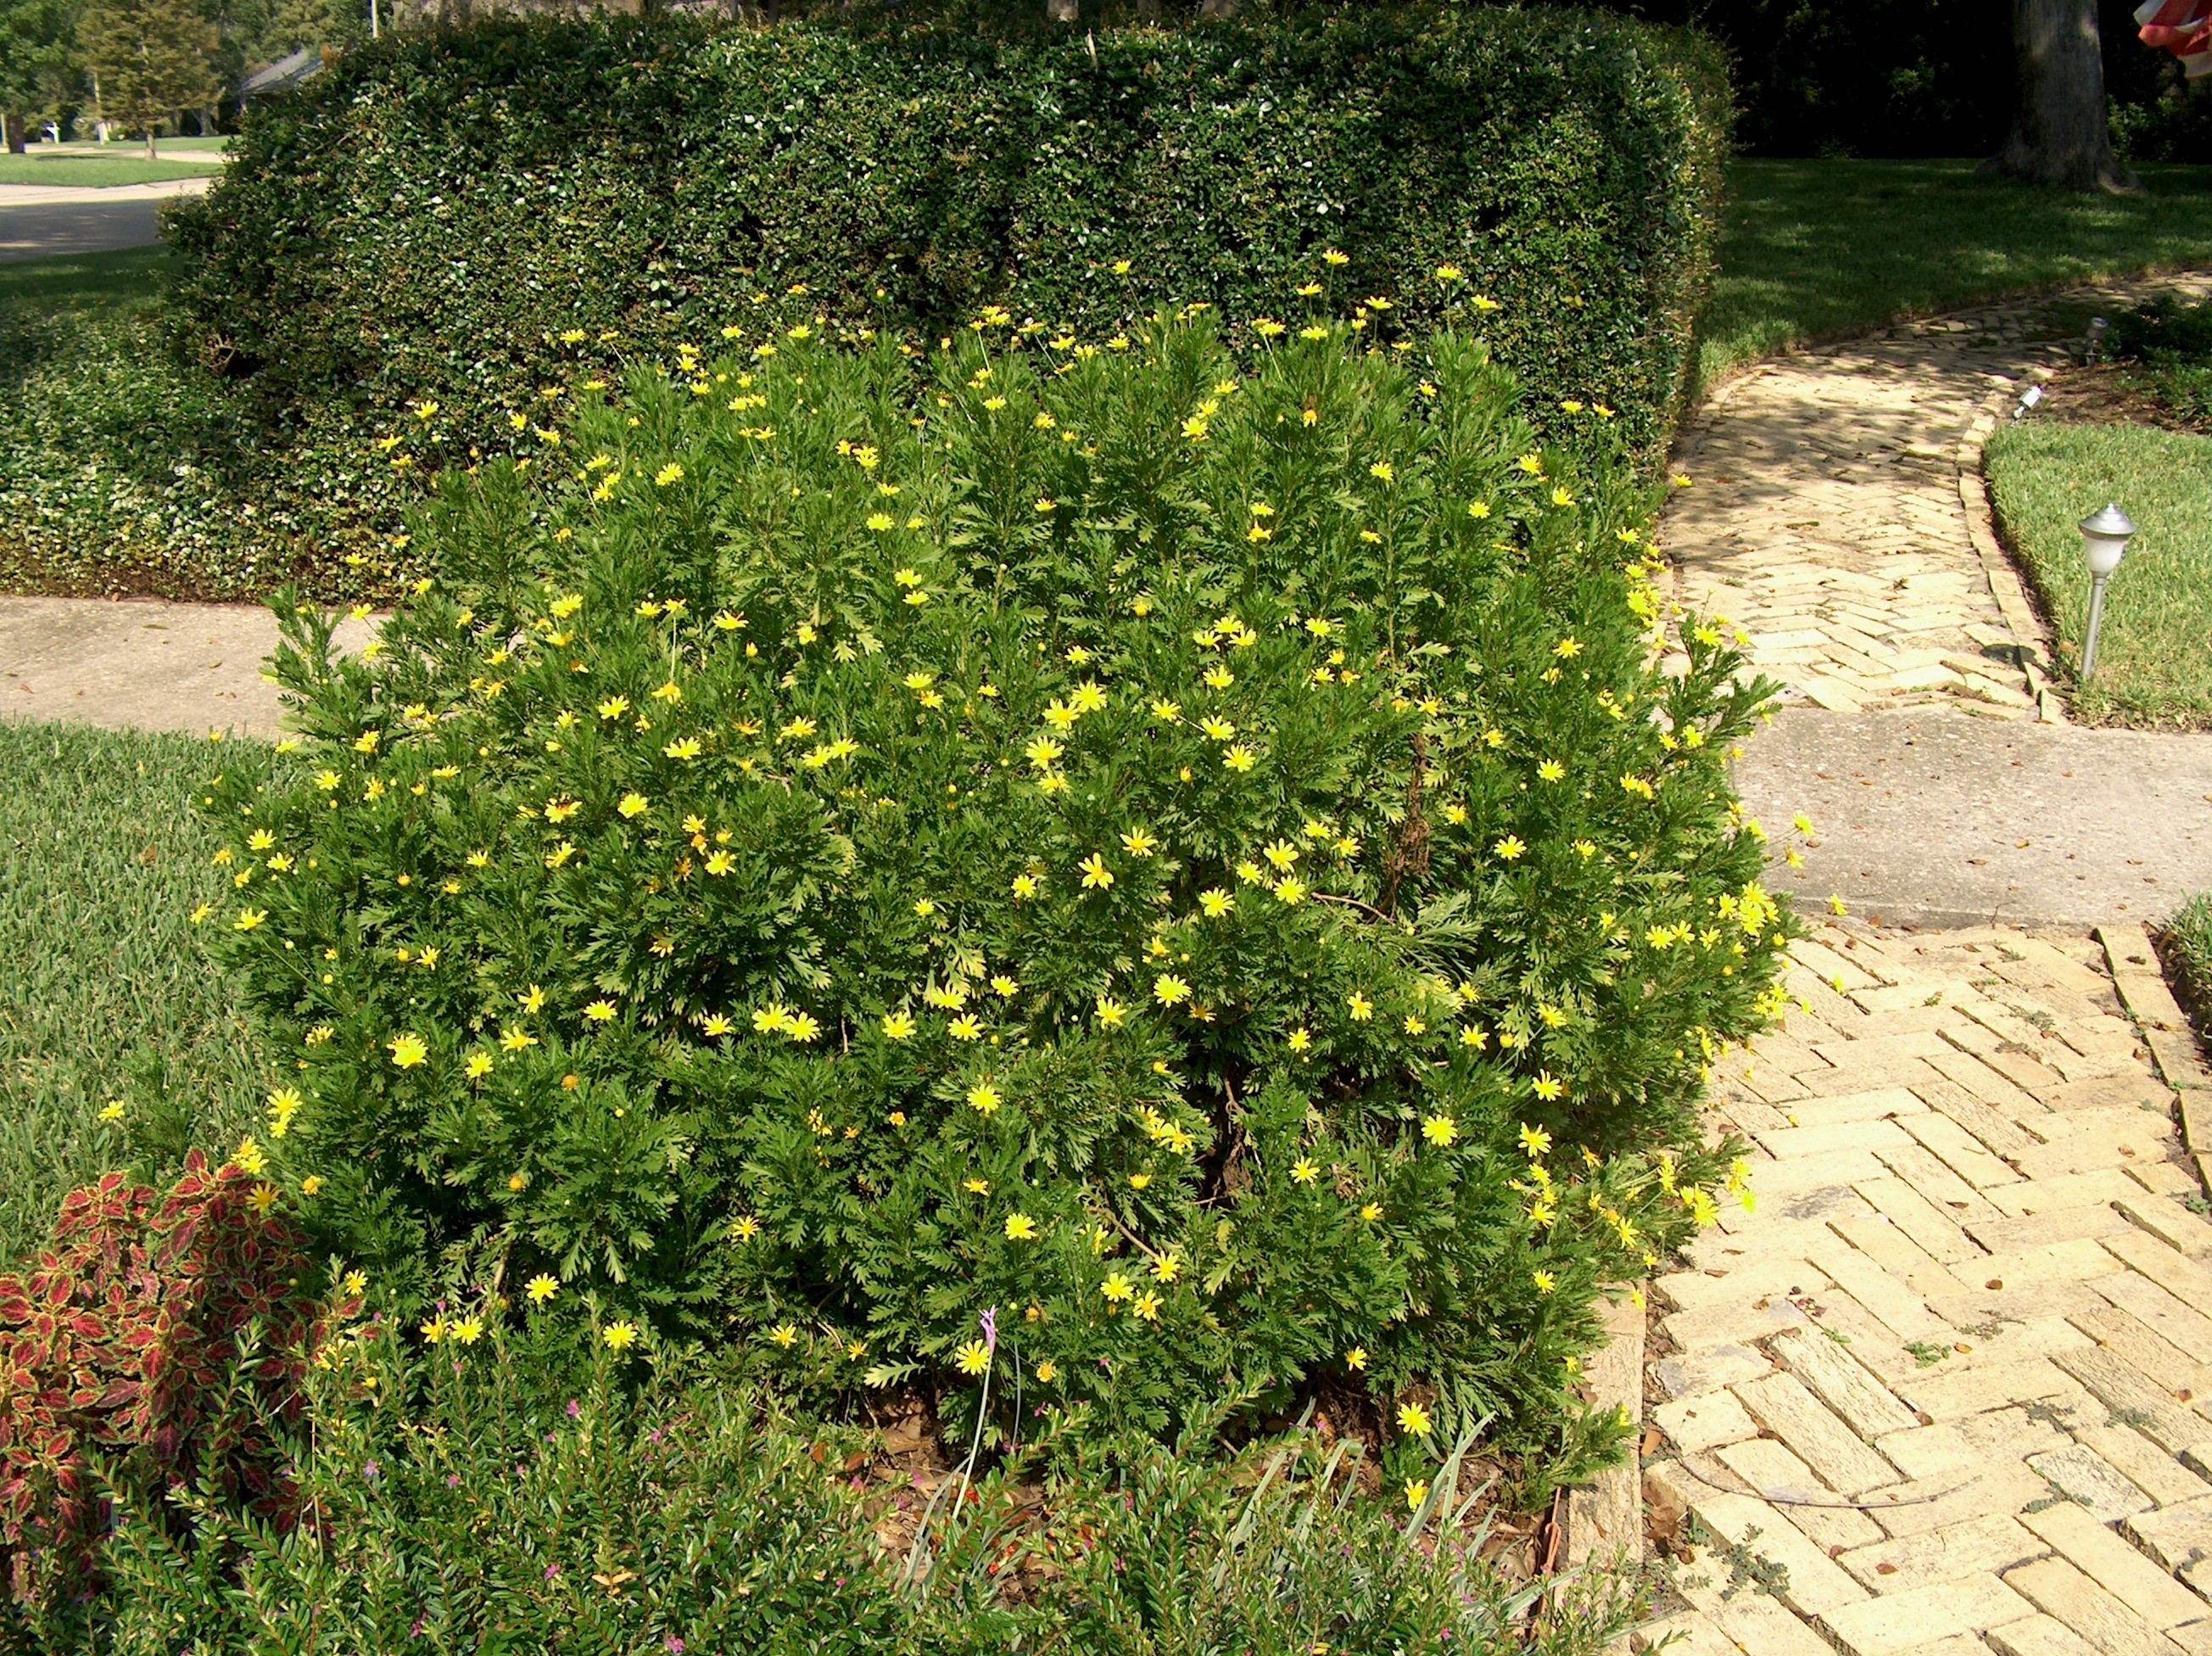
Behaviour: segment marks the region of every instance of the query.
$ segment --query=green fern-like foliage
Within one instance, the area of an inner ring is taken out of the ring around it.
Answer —
[[[1362,1394],[1413,1465],[1481,1416],[1532,1428],[1557,1419],[1605,1288],[1632,1280],[1712,1212],[1727,1161],[1693,1131],[1704,1065],[1773,1016],[1786,920],[1759,888],[1762,838],[1734,803],[1724,766],[1769,694],[1712,628],[1669,618],[1651,581],[1650,496],[1607,454],[1605,410],[1579,410],[1591,459],[1537,446],[1479,338],[1374,343],[1379,316],[1283,330],[1255,358],[1232,359],[1201,310],[1095,344],[987,316],[951,342],[904,343],[811,319],[716,340],[607,387],[552,386],[526,430],[497,412],[483,440],[531,450],[446,480],[414,532],[442,574],[390,621],[369,660],[333,654],[329,618],[295,611],[278,665],[302,735],[268,763],[234,764],[205,797],[236,838],[209,920],[269,1021],[278,1087],[266,1145],[289,1204],[399,1300],[427,1299],[441,1250],[490,1248],[508,1282],[642,1318],[659,1337],[738,1345],[782,1385],[823,1397],[897,1381],[957,1390],[1010,1430],[1038,1406],[1115,1431],[1158,1431],[1224,1394],[1268,1411],[1321,1385]]]

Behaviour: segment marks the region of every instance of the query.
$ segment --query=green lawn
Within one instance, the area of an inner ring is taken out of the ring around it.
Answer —
[[[202,740],[0,721],[0,1263],[44,1239],[59,1196],[108,1166],[140,1156],[150,1164],[173,1161],[187,1144],[228,1145],[246,1129],[259,1090],[237,1012],[198,947],[187,913],[209,891],[213,841],[187,806],[191,788],[216,767],[218,753]],[[123,1123],[101,1125],[99,1114],[112,1101],[125,1106]]]
[[[159,292],[162,275],[171,267],[170,250],[157,247],[0,263],[0,322],[27,326],[31,313],[149,301]],[[5,347],[0,347],[0,361],[6,357]]]
[[[111,155],[143,151],[143,137],[113,140],[104,145],[89,139],[70,140],[59,144],[42,143],[32,147],[30,153],[35,155]],[[159,154],[222,155],[232,141],[228,136],[162,137],[157,141]]]
[[[2076,522],[2109,501],[2120,502],[2142,530],[2108,588],[2096,678],[2077,692],[2077,710],[2084,719],[2131,724],[2212,728],[2212,439],[2144,428],[2031,422],[2002,429],[1986,447],[1985,466],[2002,533],[2039,588],[2057,628],[2062,658],[2074,667],[2084,634],[2088,588]]]
[[[222,157],[204,153],[167,156],[149,163],[140,152],[84,155],[73,153],[41,156],[0,155],[0,185],[32,185],[53,187],[97,187],[155,182],[202,177],[221,169]]]
[[[2212,167],[2142,166],[2148,197],[2077,197],[2029,191],[1975,178],[1973,161],[1744,161],[1732,168],[1716,290],[1701,326],[1700,373],[1707,387],[1762,356],[1799,344],[1869,331],[1897,317],[1935,313],[1989,299],[2160,268],[2212,262]]]

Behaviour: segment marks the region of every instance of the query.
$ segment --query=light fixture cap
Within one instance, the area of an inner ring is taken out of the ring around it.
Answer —
[[[2137,526],[2114,503],[2108,503],[2105,508],[2081,521],[2077,527],[2085,537],[2124,539],[2137,533]]]

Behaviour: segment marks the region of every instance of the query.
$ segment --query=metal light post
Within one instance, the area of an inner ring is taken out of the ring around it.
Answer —
[[[2081,676],[2085,685],[2094,673],[2106,585],[2123,560],[2137,527],[2114,502],[2081,521],[2077,527],[2083,538],[2085,556],[2092,586]]]

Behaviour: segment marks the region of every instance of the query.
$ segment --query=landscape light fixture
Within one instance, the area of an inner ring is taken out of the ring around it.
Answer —
[[[2045,388],[2039,385],[2031,385],[2022,394],[2011,417],[2016,423],[2035,408],[2044,400]]]
[[[2094,673],[2106,585],[2125,557],[2130,539],[2137,533],[2137,527],[2114,502],[2081,521],[2077,527],[2083,539],[2085,557],[2092,586],[2081,675],[2085,684]]]

